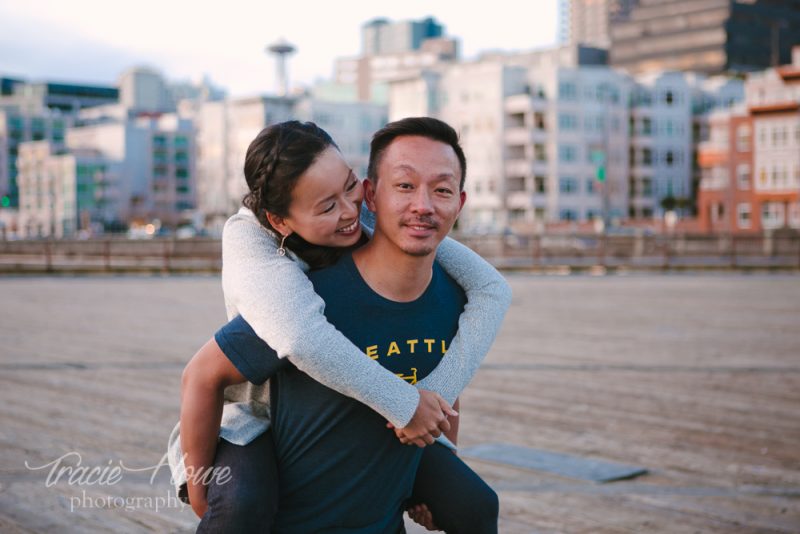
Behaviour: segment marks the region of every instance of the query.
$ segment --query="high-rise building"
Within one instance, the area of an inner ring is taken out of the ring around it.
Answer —
[[[444,27],[430,17],[417,21],[412,20],[392,22],[384,18],[378,18],[366,23],[362,27],[362,55],[373,56],[393,54],[419,50],[425,40],[442,37],[444,33]]]
[[[790,63],[791,46],[800,42],[800,2],[784,0],[639,0],[627,17],[612,22],[610,60],[612,66],[623,68],[634,74],[675,70],[714,74],[733,71],[742,72],[761,70],[769,66]]]
[[[385,19],[379,19],[366,23],[362,29],[362,50],[360,56],[337,59],[335,65],[335,82],[342,86],[355,87],[356,98],[361,101],[385,104],[388,98],[388,83],[395,80],[418,76],[423,69],[428,69],[442,63],[455,62],[459,56],[459,49],[457,41],[443,36],[444,28],[433,19],[429,18],[419,21],[391,22]]]
[[[118,82],[120,90],[120,104],[125,108],[135,113],[141,112],[162,113],[170,112],[175,110],[175,103],[165,80],[159,72],[145,67],[134,67],[123,72],[120,76]]]
[[[560,6],[560,24],[561,42],[574,45],[581,44],[602,48],[609,48],[611,44],[611,38],[610,27],[613,22],[627,18],[638,0],[562,0]]]

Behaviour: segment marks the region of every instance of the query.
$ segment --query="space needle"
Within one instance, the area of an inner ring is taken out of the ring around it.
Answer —
[[[275,56],[276,60],[276,71],[278,86],[278,96],[285,97],[288,93],[288,78],[286,65],[288,56],[296,51],[296,47],[291,44],[282,38],[277,41],[266,48],[265,51]]]

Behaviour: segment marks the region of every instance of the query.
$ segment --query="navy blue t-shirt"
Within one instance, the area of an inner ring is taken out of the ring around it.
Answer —
[[[276,532],[310,532],[315,531],[361,533],[397,532],[402,526],[403,502],[410,496],[421,453],[420,448],[400,444],[393,431],[386,428],[386,420],[367,406],[327,388],[276,355],[252,330],[242,318],[235,318],[216,334],[217,343],[243,375],[256,384],[271,376],[273,433],[278,458],[280,497],[275,527]],[[425,292],[413,302],[399,303],[383,298],[368,287],[348,253],[334,266],[308,274],[316,290],[326,303],[325,315],[330,322],[370,357],[411,383],[421,380],[436,367],[457,330],[458,320],[466,300],[462,289],[434,262],[432,281]]]

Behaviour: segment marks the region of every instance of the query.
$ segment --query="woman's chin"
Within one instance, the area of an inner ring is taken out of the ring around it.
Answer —
[[[349,247],[357,243],[361,237],[362,233],[362,229],[360,225],[352,233],[348,234],[344,234],[339,236],[340,240],[340,244],[334,245],[341,247]]]

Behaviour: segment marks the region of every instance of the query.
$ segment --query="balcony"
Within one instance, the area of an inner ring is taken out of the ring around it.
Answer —
[[[515,127],[507,128],[504,133],[504,140],[506,145],[509,146],[529,145],[532,141],[532,132],[529,128],[522,126],[524,127]]]
[[[528,159],[507,159],[505,162],[505,172],[506,176],[511,177],[526,176],[532,174],[532,164]]]

